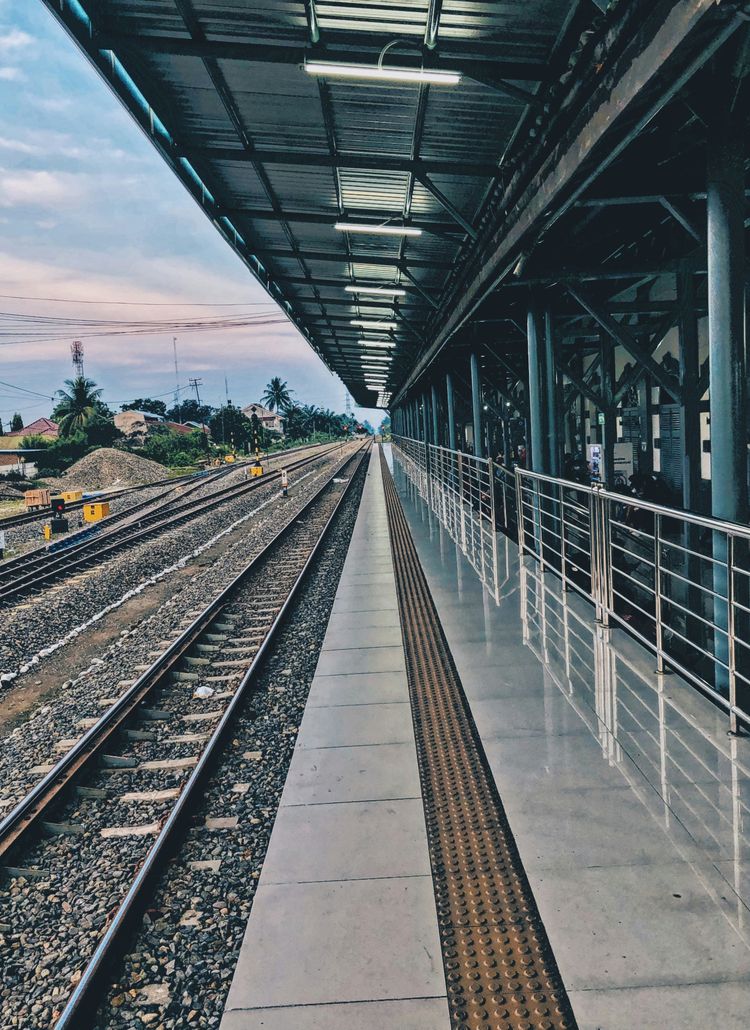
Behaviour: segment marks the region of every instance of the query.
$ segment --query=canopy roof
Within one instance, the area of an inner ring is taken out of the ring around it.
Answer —
[[[282,0],[85,0],[65,5],[45,0],[98,67],[222,233],[361,405],[372,405],[398,387],[427,341],[426,332],[462,247],[472,243],[503,157],[525,121],[533,116],[545,80],[559,76],[558,57],[598,8],[591,0],[502,0]],[[312,60],[375,65],[387,45],[383,65],[459,72],[457,85],[360,81],[308,73],[303,65]],[[384,235],[336,230],[337,221],[420,228],[420,236]],[[344,288],[356,284],[399,288],[403,296],[358,295]],[[362,367],[363,358],[390,369],[382,391],[373,389],[383,373]],[[374,329],[352,325],[353,320],[384,324]]]

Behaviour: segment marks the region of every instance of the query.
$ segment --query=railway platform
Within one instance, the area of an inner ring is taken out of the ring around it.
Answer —
[[[750,849],[745,817],[750,775],[750,739],[726,734],[726,717],[681,676],[656,674],[654,657],[624,631],[597,625],[592,607],[501,537],[494,597],[396,465],[395,488],[374,452],[359,515],[222,1022],[223,1030],[339,1028],[562,1027],[610,1030],[649,1028],[745,1027],[750,1021]],[[431,711],[424,701],[432,684],[448,705]],[[429,610],[438,615],[444,637],[430,628]],[[453,733],[452,719],[463,712],[468,722]],[[409,535],[415,552],[398,551]],[[402,516],[393,515],[396,491]]]

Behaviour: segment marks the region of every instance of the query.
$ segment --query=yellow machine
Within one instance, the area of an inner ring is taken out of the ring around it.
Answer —
[[[251,466],[250,473],[252,477],[257,477],[263,475],[264,470],[262,465],[258,463]]]
[[[229,453],[224,456],[225,463],[230,464],[236,462],[236,457],[233,453]]]
[[[79,490],[62,491],[59,495],[66,503],[71,503],[81,501],[83,498],[83,491]]]
[[[83,517],[86,522],[95,522],[107,517],[110,512],[109,502],[96,502],[94,503],[88,503],[83,506]]]

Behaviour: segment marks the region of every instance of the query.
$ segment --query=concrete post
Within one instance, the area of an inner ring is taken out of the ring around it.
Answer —
[[[451,450],[457,450],[456,430],[455,421],[455,405],[453,381],[451,373],[446,373],[446,391],[448,422],[448,445]]]
[[[474,453],[478,458],[483,456],[481,409],[481,388],[478,357],[475,351],[470,356],[471,387],[472,395],[473,432],[474,440]]]

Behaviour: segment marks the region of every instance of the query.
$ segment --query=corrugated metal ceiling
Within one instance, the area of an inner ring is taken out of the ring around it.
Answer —
[[[363,334],[350,319],[371,315],[398,322],[392,337],[404,355],[420,343],[420,327],[440,293],[468,224],[476,219],[493,178],[493,170],[527,109],[525,95],[533,94],[545,76],[550,55],[571,10],[570,0],[410,0],[79,0],[91,23],[88,35],[77,32],[73,16],[45,0],[101,68],[104,55],[112,51],[165,130],[169,142],[156,141],[178,171],[186,157],[216,202],[213,214],[238,231],[245,245],[244,258],[278,298],[288,301],[301,329],[362,404],[374,403],[359,366]],[[374,64],[384,46],[397,39],[384,62],[460,69],[464,77],[456,87],[357,82],[307,75],[302,66],[305,57]],[[332,222],[347,219],[374,223],[406,223],[425,228],[422,236],[410,239],[336,232]],[[352,281],[398,284],[409,291],[394,309],[370,305],[343,290]],[[426,24],[439,11],[437,47],[424,47]],[[115,85],[132,110],[139,101],[127,96],[128,82]]]

